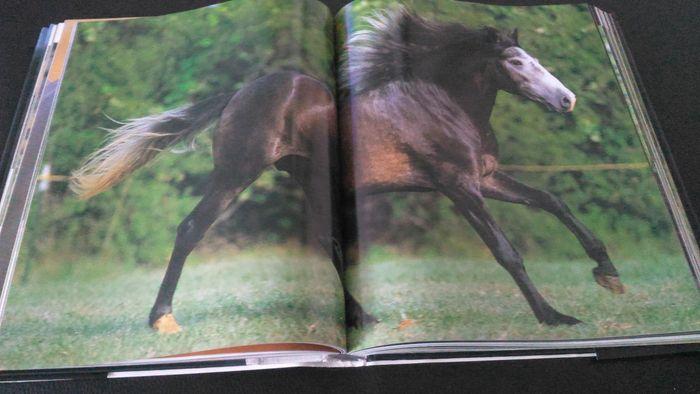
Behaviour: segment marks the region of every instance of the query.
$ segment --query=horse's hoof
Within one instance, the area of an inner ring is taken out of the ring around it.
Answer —
[[[555,311],[555,312],[549,314],[548,316],[541,320],[541,322],[550,326],[565,325],[575,325],[583,322],[571,316],[566,315]]]
[[[176,321],[172,313],[169,313],[164,315],[159,318],[152,324],[152,328],[158,332],[164,334],[172,334],[180,332],[182,329]]]
[[[370,314],[363,311],[357,314],[351,314],[348,318],[347,323],[348,327],[361,328],[369,326],[375,324],[379,322],[379,320]]]
[[[621,282],[619,276],[613,275],[599,274],[594,271],[594,276],[595,280],[600,286],[605,288],[615,294],[621,294],[625,293],[625,286]]]
[[[362,320],[362,325],[364,326],[368,326],[373,325],[379,323],[380,320],[375,317],[372,315],[367,313],[363,313]]]

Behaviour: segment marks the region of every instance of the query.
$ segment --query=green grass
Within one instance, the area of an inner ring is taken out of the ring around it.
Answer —
[[[294,341],[308,341],[342,346],[344,342],[340,285],[332,266],[323,258],[279,248],[230,253],[227,258],[213,262],[207,253],[195,253],[185,269],[175,297],[175,315],[185,330],[177,335],[159,335],[146,326],[146,319],[165,268],[124,267],[117,263],[78,263],[36,268],[27,284],[13,283],[4,320],[0,326],[0,369],[36,368],[94,364],[161,356],[234,345]],[[588,260],[547,262],[528,257],[526,264],[531,276],[544,296],[560,311],[585,321],[574,327],[549,327],[538,323],[509,275],[492,260],[469,260],[433,257],[421,258],[378,252],[362,264],[350,269],[351,289],[367,310],[382,321],[363,330],[351,329],[348,339],[352,349],[408,341],[467,340],[572,339],[700,330],[700,298],[684,258],[646,255],[638,259],[622,259],[615,261],[628,291],[623,295],[614,295],[596,285],[590,271],[594,264]]]
[[[340,284],[332,265],[322,258],[294,253],[249,251],[236,254],[225,262],[197,263],[197,256],[186,266],[175,296],[174,312],[184,331],[174,335],[158,335],[147,326],[147,317],[165,268],[119,268],[117,262],[97,264],[75,264],[72,270],[34,272],[32,281],[25,284],[15,283],[11,289],[5,316],[0,327],[0,369],[11,369],[54,367],[112,362],[183,353],[226,346],[273,342],[306,341],[344,346],[344,333]]]
[[[592,261],[525,261],[529,274],[547,300],[561,312],[577,317],[585,323],[573,326],[550,327],[538,323],[520,292],[508,274],[494,261],[462,261],[455,259],[390,257],[378,254],[348,272],[352,280],[351,290],[370,313],[380,319],[380,323],[363,330],[350,330],[347,338],[352,350],[384,344],[414,341],[457,340],[507,340],[592,338],[700,330],[700,296],[684,258],[646,255],[641,259],[615,261],[627,289],[624,295],[612,294],[595,283],[591,273]]]

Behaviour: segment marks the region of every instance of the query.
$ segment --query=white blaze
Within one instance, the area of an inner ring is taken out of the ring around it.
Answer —
[[[534,101],[540,102],[549,108],[561,112],[569,112],[573,110],[576,99],[575,95],[546,69],[540,64],[538,60],[519,47],[509,47],[503,53],[504,57],[501,62],[506,72],[517,88],[517,93],[522,95]]]

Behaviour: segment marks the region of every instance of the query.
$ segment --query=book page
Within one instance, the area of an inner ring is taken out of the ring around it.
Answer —
[[[700,327],[700,300],[693,274],[654,171],[641,142],[647,137],[636,129],[591,14],[585,5],[568,5],[523,7],[478,5],[448,0],[422,0],[410,1],[358,0],[345,7],[336,17],[342,84],[339,120],[343,158],[344,194],[355,203],[348,215],[354,222],[354,239],[346,238],[346,255],[353,257],[345,276],[349,291],[362,307],[363,325],[348,330],[349,351],[394,343],[433,341],[543,341],[619,337],[697,331]]]
[[[214,354],[239,346],[300,342],[344,348],[343,289],[330,255],[320,246],[319,239],[333,239],[330,216],[332,166],[328,163],[335,123],[332,17],[326,7],[317,1],[242,0],[166,16],[133,19],[78,22],[62,56],[70,56],[40,162],[27,173],[37,172],[35,193],[18,197],[32,200],[18,256],[0,329],[0,369],[17,369],[82,366],[185,354]],[[314,191],[313,205],[304,193]],[[31,176],[19,182],[34,182]]]

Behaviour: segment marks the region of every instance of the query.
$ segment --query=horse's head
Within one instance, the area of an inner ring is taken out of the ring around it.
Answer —
[[[498,90],[504,90],[543,104],[549,109],[559,112],[569,112],[573,110],[576,98],[574,94],[541,65],[537,60],[522,49],[518,42],[517,29],[510,33],[505,33],[491,27],[475,29],[456,22],[443,22],[426,19],[405,7],[397,7],[364,19],[372,27],[352,33],[348,45],[348,53],[341,68],[345,87],[352,87],[356,94],[374,89],[392,81],[418,79],[433,83],[460,97],[475,91],[464,81],[470,80],[477,83],[477,88],[489,87],[484,92],[491,94]]]
[[[490,30],[491,38],[497,44],[498,52],[494,66],[497,84],[499,88],[513,94],[519,95],[542,104],[551,110],[559,112],[570,112],[575,108],[576,96],[545,68],[539,63],[538,59],[529,54],[518,45],[517,29],[506,35],[494,29]]]

